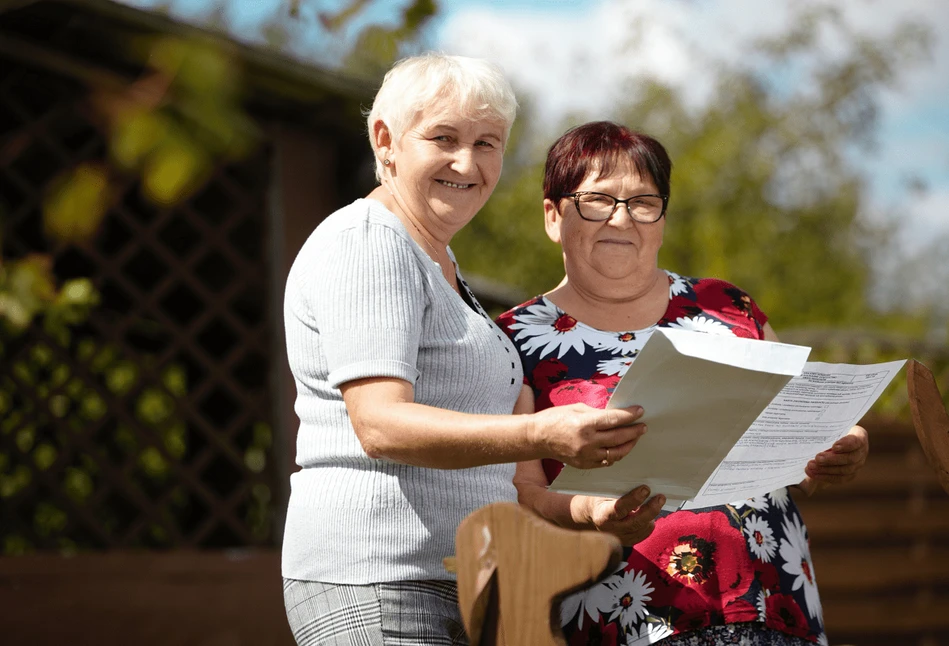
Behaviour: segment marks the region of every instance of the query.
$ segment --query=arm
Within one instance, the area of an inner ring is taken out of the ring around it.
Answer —
[[[358,441],[369,456],[423,467],[452,469],[552,456],[582,469],[597,466],[606,456],[607,448],[614,457],[626,455],[645,428],[634,423],[642,415],[641,409],[604,411],[581,405],[527,416],[467,414],[416,403],[414,386],[426,312],[425,279],[415,256],[414,245],[390,227],[370,223],[330,233],[322,248],[317,246],[294,280],[305,287],[305,310],[311,317],[306,326],[319,331],[329,387],[339,388]],[[291,351],[305,355],[311,351],[304,338]]]
[[[637,488],[619,499],[602,498],[587,496],[563,494],[547,490],[547,479],[539,460],[519,462],[514,479],[514,483],[518,491],[519,502],[530,507],[543,517],[561,526],[576,529],[595,529],[616,535],[624,545],[632,545],[646,538],[654,528],[654,520],[665,503],[665,497],[659,494],[646,502],[650,492],[646,486]],[[515,413],[528,414],[534,411],[533,392],[525,386],[515,408]]]
[[[859,426],[853,426],[847,435],[837,440],[831,448],[816,455],[805,467],[806,476],[797,487],[809,496],[815,492],[834,484],[842,484],[853,480],[866,461],[869,449],[867,430]],[[779,342],[778,336],[767,322],[764,327],[764,340]]]
[[[551,457],[580,468],[599,467],[609,447],[611,459],[617,460],[626,455],[645,431],[645,425],[635,423],[642,414],[642,408],[602,410],[579,404],[548,409],[539,413],[520,415],[479,415],[456,412],[415,403],[412,385],[404,380],[392,378],[365,378],[344,383],[340,387],[346,407],[358,439],[369,456],[430,468],[466,468],[488,464],[516,462]],[[518,406],[524,398],[523,390]]]

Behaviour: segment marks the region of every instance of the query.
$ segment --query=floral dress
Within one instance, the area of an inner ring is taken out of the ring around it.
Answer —
[[[805,526],[785,487],[766,495],[721,506],[685,509],[660,515],[652,534],[633,548],[626,548],[624,561],[617,571],[590,589],[566,599],[562,606],[562,621],[569,644],[650,644],[672,635],[689,633],[687,643],[741,643],[748,638],[722,641],[720,636],[740,623],[770,637],[752,643],[782,644],[806,641],[826,644],[821,608]],[[533,389],[537,409],[579,402],[604,408],[612,391],[656,326],[762,339],[766,317],[746,293],[723,280],[686,278],[668,271],[670,299],[665,315],[654,327],[621,333],[601,331],[582,324],[541,295],[503,314],[497,321],[519,350],[526,382]],[[544,471],[551,482],[563,467],[558,461],[544,460]]]

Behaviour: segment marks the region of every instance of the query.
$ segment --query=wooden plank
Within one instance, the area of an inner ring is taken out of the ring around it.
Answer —
[[[933,632],[949,638],[949,594],[938,597],[918,600],[898,598],[828,600],[823,602],[825,628],[831,638],[831,643],[839,643],[834,636],[835,633],[861,634],[870,635],[877,633],[908,633]],[[906,644],[903,640],[893,644]],[[939,641],[943,644],[949,641]]]
[[[853,481],[821,492],[815,498],[842,498],[848,496],[861,496],[884,494],[892,496],[894,492],[904,491],[908,494],[924,494],[940,498],[945,495],[935,472],[928,464],[921,450],[918,446],[905,452],[884,454],[871,452],[866,464]]]
[[[287,623],[283,603],[279,552],[242,552],[102,553],[72,557],[42,556],[0,558],[0,606],[3,610],[3,646],[63,643],[85,643],[105,646],[135,644],[146,646],[200,645],[259,646],[292,646],[294,642]]]
[[[949,559],[944,550],[935,549],[922,545],[922,549],[903,548],[865,548],[858,545],[835,547],[825,546],[812,551],[819,589],[822,595],[844,594],[865,596],[900,588],[940,586],[949,586]]]
[[[862,540],[906,538],[925,539],[934,537],[949,538],[949,498],[927,500],[921,499],[912,501],[888,500],[878,501],[856,500],[843,504],[839,501],[821,501],[819,493],[813,498],[798,502],[812,541],[831,539],[835,540],[848,539],[857,545]]]

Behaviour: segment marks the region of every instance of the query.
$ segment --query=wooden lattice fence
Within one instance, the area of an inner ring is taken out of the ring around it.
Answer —
[[[271,335],[266,195],[270,176],[270,153],[265,145],[250,159],[217,168],[204,188],[190,199],[173,207],[159,207],[146,200],[133,179],[124,184],[98,235],[88,245],[51,247],[43,235],[41,213],[46,188],[62,171],[84,161],[104,159],[105,141],[87,114],[83,87],[25,66],[1,66],[0,71],[0,141],[5,142],[6,163],[0,170],[0,213],[5,257],[16,258],[34,252],[50,252],[58,279],[91,275],[103,299],[86,323],[63,332],[34,325],[25,335],[0,337],[0,554],[18,554],[35,550],[67,551],[116,548],[224,547],[274,544],[273,514],[278,476],[272,456]]]

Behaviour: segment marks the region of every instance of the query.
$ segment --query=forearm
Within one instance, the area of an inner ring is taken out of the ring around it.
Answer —
[[[500,463],[509,463],[538,458],[544,454],[542,443],[533,438],[532,416],[466,414],[410,402],[398,402],[376,407],[370,412],[352,415],[357,435],[368,456],[429,468],[458,469]]]
[[[593,529],[594,525],[590,516],[589,511],[584,504],[588,497],[549,491],[546,487],[537,484],[519,482],[515,480],[519,502],[531,508],[544,518],[562,527],[573,529]]]
[[[412,385],[402,380],[386,378],[368,378],[345,383],[340,388],[353,428],[364,450],[370,457],[430,468],[454,469],[501,463],[522,462],[551,456],[581,469],[600,466],[608,450],[619,460],[630,451],[646,428],[634,422],[642,415],[642,408],[601,410],[580,404],[552,408],[538,413],[517,415],[468,414],[415,403]],[[516,410],[526,410],[519,401]]]
[[[547,487],[547,479],[540,460],[518,463],[514,483],[517,489],[519,502],[531,508],[544,518],[560,526],[573,529],[589,529],[594,528],[589,502],[592,500],[588,497],[549,491]]]

